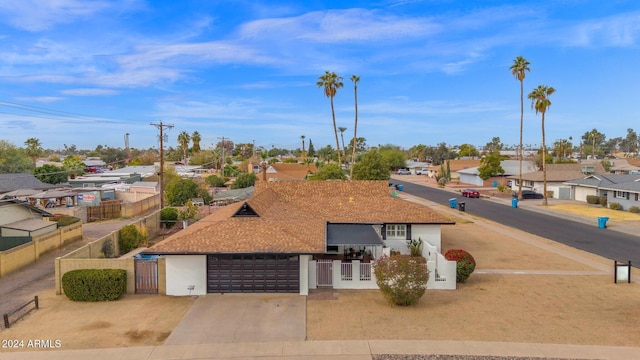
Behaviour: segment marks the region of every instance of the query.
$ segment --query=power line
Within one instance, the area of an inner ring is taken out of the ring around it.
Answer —
[[[120,123],[127,120],[102,117],[71,112],[40,107],[32,106],[6,101],[0,100],[0,106],[4,106],[10,108],[55,116],[57,117],[48,117],[29,114],[25,114],[13,112],[0,112],[6,114],[20,116],[40,118],[57,120],[74,119],[93,122],[116,123]]]

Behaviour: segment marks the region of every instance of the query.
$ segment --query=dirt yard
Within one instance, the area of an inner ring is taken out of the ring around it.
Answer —
[[[353,339],[399,339],[466,340],[633,346],[640,346],[640,329],[636,321],[639,315],[640,284],[613,283],[613,265],[611,261],[506,227],[466,218],[455,218],[456,226],[443,226],[443,252],[452,248],[463,248],[471,253],[477,261],[476,271],[465,284],[460,284],[456,291],[428,291],[416,307],[391,307],[377,291],[315,291],[307,298],[307,340]],[[0,331],[0,338],[21,340],[40,339],[60,340],[62,349],[103,348],[162,344],[193,302],[195,298],[140,295],[129,295],[118,301],[102,303],[75,303],[62,296],[56,296],[52,290],[40,296],[41,309],[32,312],[9,329]],[[637,279],[640,274],[634,271],[631,279]]]

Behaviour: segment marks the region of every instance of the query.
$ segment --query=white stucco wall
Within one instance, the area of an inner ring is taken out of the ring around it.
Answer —
[[[205,295],[207,292],[207,259],[206,255],[166,255],[166,291],[167,295],[179,296],[198,295]],[[194,288],[191,292],[188,286],[193,286]]]
[[[42,215],[35,213],[31,213],[30,209],[24,206],[17,204],[8,204],[6,205],[0,206],[0,225],[8,224],[19,221],[27,219],[41,219]]]
[[[309,263],[311,259],[311,255],[299,255],[300,287],[300,295],[308,295],[309,291],[310,284],[309,280],[310,276],[309,267]],[[314,277],[315,279],[315,272],[313,272]],[[315,281],[313,285],[315,289]]]
[[[413,239],[421,238],[424,242],[436,247],[437,251],[441,253],[441,225],[427,224],[413,224],[411,227],[411,234]],[[423,249],[424,252],[424,246]]]

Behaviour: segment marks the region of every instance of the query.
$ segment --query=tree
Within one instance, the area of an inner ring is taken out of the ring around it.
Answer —
[[[34,168],[32,160],[25,154],[24,150],[17,148],[12,144],[4,140],[0,140],[0,173],[14,173],[31,172]]]
[[[527,71],[530,71],[529,67],[528,67],[530,63],[522,56],[517,56],[510,68],[511,73],[520,83],[520,131],[519,146],[518,150],[519,154],[519,174],[518,189],[519,199],[522,200],[522,172],[523,150],[523,146],[522,142],[523,134],[524,99],[523,86],[523,82]]]
[[[35,168],[33,171],[33,175],[42,182],[50,184],[56,184],[63,183],[67,181],[67,171],[62,167],[50,164],[44,164],[43,166]]]
[[[314,147],[311,139],[309,139],[308,147],[308,151],[307,156],[310,157],[314,157],[315,155],[315,149]]]
[[[545,143],[545,114],[547,110],[551,105],[549,98],[556,90],[552,87],[548,87],[544,85],[540,85],[529,94],[528,97],[532,102],[532,107],[536,112],[536,116],[539,112],[541,114],[542,134],[542,153],[545,157],[547,153]],[[543,173],[543,205],[545,206],[548,204],[547,199],[547,188],[546,165],[546,161],[542,161]]]
[[[390,176],[389,171],[390,167],[386,160],[376,149],[372,149],[364,155],[364,156],[358,163],[354,164],[352,171],[352,179],[357,180],[388,180]]]
[[[406,153],[399,148],[401,147],[389,144],[385,145],[379,146],[378,150],[381,156],[385,159],[388,166],[389,166],[389,170],[393,170],[406,167]]]
[[[341,141],[342,145],[343,155],[344,156],[346,157],[344,141],[344,131],[348,130],[347,129],[346,127],[338,127],[338,129],[340,133]]]
[[[39,139],[33,137],[28,139],[27,139],[24,144],[26,145],[25,151],[26,155],[32,159],[34,167],[36,166],[36,161],[38,157],[42,156],[44,152],[40,143]]]
[[[358,103],[357,90],[357,86],[360,80],[360,76],[352,75],[350,79],[354,84],[354,95],[355,111],[354,134],[353,138],[351,142],[352,150],[352,162],[351,160],[352,165],[350,169],[350,178],[353,178],[353,167],[355,166],[356,156],[357,135],[358,113]]]
[[[632,129],[628,127],[626,137],[621,141],[620,146],[624,152],[626,157],[637,152],[638,138],[639,140],[637,133]]]
[[[183,154],[184,165],[185,164],[187,164],[187,155],[189,144],[189,143],[191,139],[190,135],[185,131],[182,131],[178,136],[177,140],[181,147]]]
[[[333,125],[336,143],[337,155],[339,164],[342,164],[341,159],[340,150],[340,146],[338,138],[338,132],[336,124],[335,116],[334,103],[334,98],[336,94],[338,89],[343,87],[342,77],[339,76],[334,72],[325,71],[325,74],[319,77],[317,82],[317,86],[323,88],[324,94],[325,96],[330,98],[331,109],[332,115]]]
[[[204,202],[207,203],[211,201],[211,196],[206,189],[200,187],[197,182],[191,179],[187,179],[179,177],[175,177],[167,183],[165,190],[165,197],[168,206],[182,206],[192,199],[198,197],[203,198]]]
[[[83,175],[86,170],[86,166],[82,160],[79,156],[68,156],[63,160],[62,164],[71,178],[75,178],[77,176]]]
[[[393,305],[407,306],[416,304],[424,294],[427,287],[429,271],[428,271],[425,258],[406,255],[400,255],[391,257],[385,256],[375,261],[374,268],[378,286],[380,290],[389,303]]]
[[[257,179],[256,175],[253,173],[241,173],[239,174],[238,174],[234,182],[231,186],[232,189],[238,189],[247,188],[253,186],[254,186],[255,182]]]
[[[569,154],[573,146],[571,142],[572,138],[573,137],[569,137],[569,139],[560,139],[554,142],[554,153],[556,154],[557,158],[566,158],[569,151]]]
[[[317,154],[320,159],[326,162],[328,162],[332,159],[334,159],[336,153],[334,149],[330,146],[332,145],[328,145],[318,150]]]
[[[469,157],[473,159],[474,158],[479,155],[479,153],[475,146],[474,146],[470,144],[463,144],[459,146],[458,156],[463,157]]]
[[[304,158],[306,157],[305,150],[305,135],[301,135],[300,137],[302,141],[302,152],[301,157]]]
[[[501,157],[499,151],[495,151],[490,154],[483,157],[480,162],[481,164],[478,168],[480,179],[486,180],[494,176],[503,175],[505,172],[501,165]]]
[[[491,141],[485,145],[484,151],[482,152],[487,153],[491,153],[495,151],[499,151],[503,150],[504,146],[505,145],[501,142],[500,137],[493,137]]]
[[[216,175],[210,175],[205,178],[205,183],[210,186],[213,187],[223,187],[225,183],[226,182],[224,178],[219,177]]]
[[[192,135],[191,136],[191,140],[193,144],[192,149],[192,153],[197,153],[201,151],[200,143],[202,139],[202,138],[198,131],[194,131]]]
[[[596,158],[596,153],[603,155],[599,149],[605,140],[605,135],[601,133],[595,128],[590,131],[586,132],[582,137],[582,138],[586,144],[590,144],[589,147],[591,147],[591,151],[593,158]]]
[[[345,180],[346,176],[338,163],[332,163],[330,164],[326,164],[319,169],[315,174],[309,176],[308,180]]]

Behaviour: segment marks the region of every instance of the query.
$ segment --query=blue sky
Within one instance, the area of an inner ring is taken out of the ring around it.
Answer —
[[[541,83],[557,89],[546,117],[546,143],[572,136],[574,140],[595,127],[609,138],[626,136],[627,127],[639,131],[640,4],[635,1],[507,1],[491,0],[481,1],[427,0],[333,1],[61,0],[2,0],[0,10],[0,138],[21,147],[28,137],[38,137],[45,148],[60,149],[65,144],[93,150],[98,144],[124,148],[124,133],[128,133],[131,148],[157,147],[157,129],[149,124],[161,121],[175,126],[168,133],[168,146],[176,146],[178,133],[198,131],[204,137],[201,146],[208,149],[223,136],[237,143],[255,141],[255,145],[300,148],[302,134],[318,148],[328,144],[335,145],[329,100],[315,84],[326,69],[343,76],[344,86],[335,97],[337,126],[346,126],[345,139],[353,135],[354,111],[353,73],[361,77],[358,86],[359,123],[357,135],[365,137],[369,146],[391,143],[407,148],[415,144],[484,145],[497,135],[506,145],[518,144],[520,111],[519,83],[508,71],[515,57],[522,54],[531,64],[524,83],[525,94],[524,144],[539,145],[541,141],[540,117],[533,112],[525,95]]]

